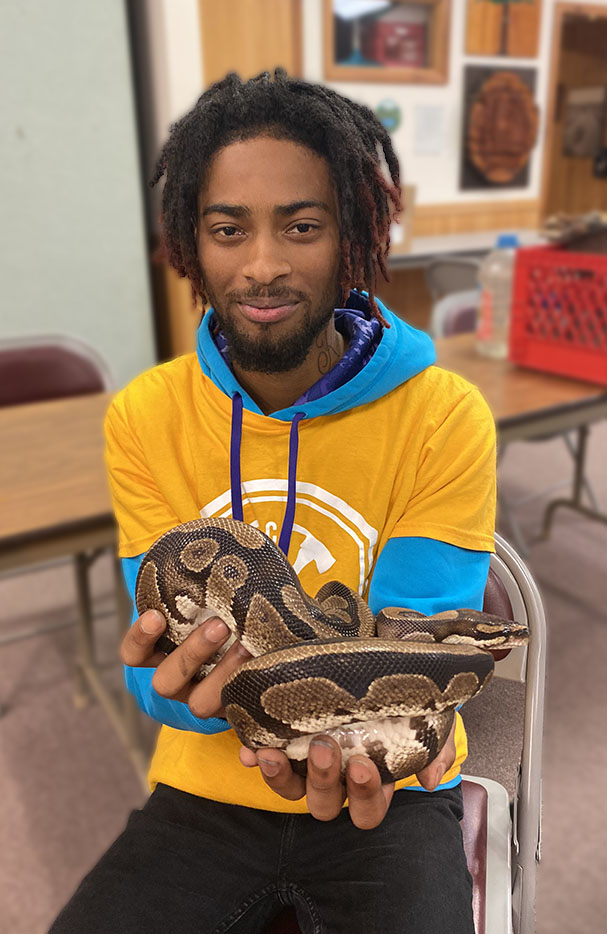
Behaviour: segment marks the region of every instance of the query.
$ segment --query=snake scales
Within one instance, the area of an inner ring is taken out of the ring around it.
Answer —
[[[529,632],[519,624],[473,610],[453,610],[429,617],[411,610],[389,608],[375,616],[360,595],[338,581],[325,584],[313,600],[303,590],[292,567],[273,541],[257,528],[229,518],[197,519],[166,532],[152,545],[142,561],[135,588],[138,613],[157,608],[166,618],[168,627],[156,646],[168,654],[208,617],[221,616],[233,634],[209,665],[203,666],[196,677],[203,678],[237,637],[254,657],[241,665],[226,681],[221,695],[227,718],[243,744],[251,748],[266,746],[284,748],[296,771],[305,774],[308,743],[318,733],[332,735],[342,747],[342,767],[351,754],[364,752],[375,762],[385,782],[417,773],[437,755],[450,732],[456,707],[475,695],[487,684],[493,672],[493,658],[486,648],[525,644]]]

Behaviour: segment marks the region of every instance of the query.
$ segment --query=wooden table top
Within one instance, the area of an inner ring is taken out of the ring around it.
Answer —
[[[493,412],[498,428],[535,419],[541,415],[574,413],[585,407],[597,406],[597,410],[607,403],[607,393],[600,386],[556,375],[519,367],[506,360],[497,360],[481,356],[476,352],[474,334],[466,333],[436,340],[437,365],[460,374],[480,389]]]
[[[112,509],[104,462],[103,418],[112,396],[107,393],[0,408],[0,540],[74,528],[92,521],[112,518]]]

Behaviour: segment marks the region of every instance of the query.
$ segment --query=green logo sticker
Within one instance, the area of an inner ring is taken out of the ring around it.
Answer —
[[[393,99],[385,99],[379,103],[375,111],[376,116],[388,132],[393,133],[399,127],[401,120],[401,110],[398,104]]]

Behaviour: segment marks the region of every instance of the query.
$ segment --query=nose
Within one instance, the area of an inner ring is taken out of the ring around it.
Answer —
[[[268,234],[258,234],[250,240],[244,265],[242,269],[242,274],[251,281],[261,285],[269,285],[277,279],[289,275],[291,271],[291,266],[285,254],[283,245],[274,237]]]

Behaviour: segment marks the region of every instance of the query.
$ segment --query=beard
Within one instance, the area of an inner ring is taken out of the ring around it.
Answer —
[[[335,279],[326,289],[314,306],[306,293],[278,288],[259,288],[245,292],[231,292],[226,295],[223,307],[210,288],[205,289],[208,298],[213,307],[218,325],[226,340],[231,361],[245,371],[269,374],[283,373],[296,369],[304,363],[314,343],[333,318],[334,309],[339,303],[339,288]],[[291,333],[276,334],[276,325],[270,323],[257,325],[258,335],[254,338],[244,330],[227,310],[231,303],[260,299],[282,299],[285,303],[299,301],[302,307],[298,314],[298,320]]]

